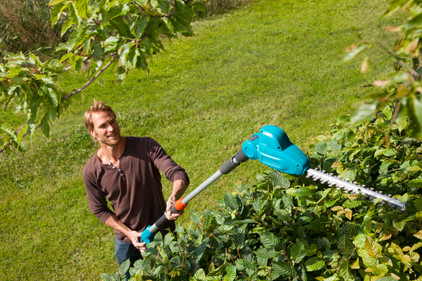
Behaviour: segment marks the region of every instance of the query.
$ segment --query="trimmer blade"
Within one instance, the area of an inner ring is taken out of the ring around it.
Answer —
[[[357,185],[356,183],[352,183],[345,180],[340,179],[331,174],[326,173],[326,172],[311,168],[306,171],[306,177],[311,178],[315,181],[316,179],[322,183],[326,183],[330,186],[336,186],[337,188],[341,188],[345,191],[349,193],[356,194],[361,194],[369,197],[372,201],[376,199],[380,199],[385,202],[391,207],[396,207],[402,210],[405,210],[405,203],[393,198],[390,196],[381,194],[380,192],[376,192],[363,186]]]

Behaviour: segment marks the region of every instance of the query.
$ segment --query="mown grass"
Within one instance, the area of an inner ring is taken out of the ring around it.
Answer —
[[[195,36],[168,42],[164,53],[158,55],[150,62],[150,76],[134,70],[123,84],[117,84],[113,72],[105,73],[101,80],[80,95],[53,127],[50,138],[46,139],[38,133],[30,140],[26,140],[27,151],[23,153],[9,153],[0,155],[0,200],[1,280],[99,280],[102,272],[116,271],[112,231],[92,215],[87,206],[81,172],[83,166],[97,148],[83,127],[83,113],[94,98],[106,101],[118,114],[120,124],[124,135],[150,136],[158,140],[177,162],[187,170],[191,179],[190,191],[218,170],[219,166],[239,150],[242,143],[266,124],[278,125],[288,133],[292,141],[306,151],[307,145],[318,135],[324,133],[339,114],[346,112],[371,89],[360,87],[383,74],[391,65],[391,59],[384,53],[373,53],[378,63],[373,65],[372,71],[365,75],[360,74],[358,62],[344,64],[340,57],[347,46],[362,39],[385,42],[390,46],[393,39],[383,27],[394,19],[379,19],[387,1],[381,0],[336,0],[320,1],[260,0],[227,14],[194,23]],[[249,161],[215,183],[189,204],[188,209],[201,211],[207,208],[213,208],[226,192],[231,192],[237,182],[255,183],[255,174],[269,169],[256,161]],[[69,90],[83,82],[81,77],[70,75],[62,79],[62,86]],[[189,217],[186,213],[177,223],[189,223]],[[165,182],[166,194],[171,185]]]

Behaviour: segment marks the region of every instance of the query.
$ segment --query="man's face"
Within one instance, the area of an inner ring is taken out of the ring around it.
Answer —
[[[118,144],[121,139],[120,130],[118,124],[116,120],[111,113],[104,111],[98,111],[100,112],[95,112],[91,115],[94,127],[90,132],[93,138],[97,140],[101,143],[110,146],[114,146]]]

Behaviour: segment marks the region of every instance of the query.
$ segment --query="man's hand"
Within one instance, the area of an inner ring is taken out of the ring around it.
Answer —
[[[183,214],[183,211],[177,213],[173,213],[171,212],[171,208],[174,204],[182,195],[186,189],[186,183],[182,180],[175,180],[173,183],[173,188],[172,193],[167,202],[166,211],[166,218],[169,220],[175,220]]]
[[[171,208],[174,204],[176,201],[177,200],[173,197],[171,195],[167,202],[166,211],[165,213],[166,215],[167,220],[175,220],[182,215],[184,211],[181,211],[177,213],[173,213],[171,212]]]
[[[140,242],[140,238],[142,234],[141,232],[134,231],[129,228],[125,225],[113,214],[106,220],[105,224],[125,234],[131,241],[134,246],[142,252],[146,251],[146,243],[142,243]]]
[[[146,243],[144,242],[141,243],[140,240],[142,232],[131,231],[128,235],[128,237],[131,241],[134,247],[135,247],[142,252],[145,252],[146,248]]]

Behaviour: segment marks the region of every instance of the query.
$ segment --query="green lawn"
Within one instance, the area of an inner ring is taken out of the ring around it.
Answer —
[[[339,114],[348,112],[371,88],[361,86],[368,84],[388,70],[392,60],[384,53],[373,51],[372,70],[363,76],[359,71],[359,62],[345,63],[340,60],[344,50],[351,43],[361,40],[381,41],[388,46],[395,40],[384,29],[393,19],[379,19],[388,2],[383,0],[333,0],[321,1],[259,0],[228,14],[194,23],[195,36],[166,43],[166,51],[156,56],[150,63],[150,76],[140,71],[132,71],[123,84],[118,84],[113,73],[105,73],[104,77],[75,99],[61,119],[54,124],[49,140],[38,134],[24,142],[28,150],[24,153],[5,153],[0,156],[0,232],[1,280],[99,280],[101,272],[113,272],[118,269],[114,257],[112,231],[93,216],[87,206],[81,172],[84,164],[97,148],[85,130],[83,123],[83,113],[94,99],[104,100],[115,108],[124,135],[151,136],[161,143],[174,160],[186,169],[192,179],[189,192],[218,170],[220,165],[236,153],[244,141],[266,124],[274,124],[284,129],[295,143],[304,150],[319,135],[324,133]],[[250,161],[220,179],[189,204],[188,210],[202,210],[210,208],[239,182],[254,183],[256,174],[269,169],[256,161]],[[80,77],[70,74],[60,82],[65,89],[77,88],[84,80]],[[178,222],[189,223],[189,217],[186,213]],[[165,182],[167,194],[171,184]]]

